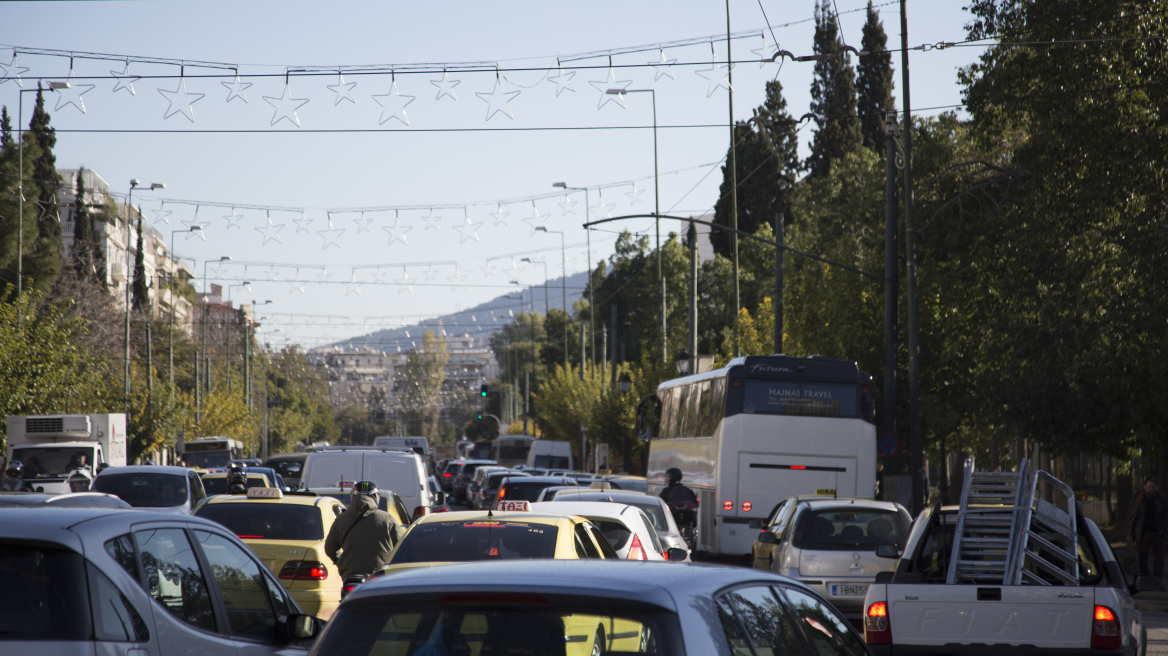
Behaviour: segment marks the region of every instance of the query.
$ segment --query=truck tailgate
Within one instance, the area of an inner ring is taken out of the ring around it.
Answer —
[[[888,586],[888,609],[894,645],[1029,645],[1055,649],[1089,648],[1094,606],[1094,590],[1088,587],[1024,586],[931,585],[893,584]]]

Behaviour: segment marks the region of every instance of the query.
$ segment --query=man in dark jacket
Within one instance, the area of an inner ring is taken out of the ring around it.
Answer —
[[[1153,559],[1153,569],[1156,576],[1162,579],[1164,571],[1164,540],[1168,532],[1168,500],[1158,491],[1156,483],[1149,477],[1144,483],[1142,491],[1135,496],[1125,526],[1127,536],[1138,545],[1139,563],[1139,574],[1144,575],[1151,573],[1147,564],[1149,554]]]
[[[360,481],[353,486],[349,508],[334,522],[325,541],[325,553],[337,565],[342,579],[355,574],[371,574],[386,562],[400,538],[401,530],[391,515],[378,509],[379,492],[375,484],[369,481]]]

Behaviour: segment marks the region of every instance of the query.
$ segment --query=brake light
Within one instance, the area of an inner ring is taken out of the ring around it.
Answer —
[[[306,580],[327,580],[328,576],[328,569],[324,564],[318,561],[289,561],[282,568],[279,574],[279,579]]]
[[[870,645],[883,644],[892,644],[891,633],[886,602],[875,602],[868,607],[865,618],[864,631],[865,642]]]
[[[1122,642],[1119,624],[1113,611],[1106,606],[1095,606],[1091,645],[1091,649],[1122,649]]]
[[[806,466],[791,465],[790,469],[795,470],[805,470]]]
[[[434,513],[441,513],[448,512],[448,508],[444,507],[440,507],[439,509],[431,511]]]
[[[752,503],[748,501],[744,502],[743,502],[741,507],[744,512],[748,512],[751,511],[752,507]]]
[[[647,555],[638,537],[635,533],[632,539],[632,544],[627,555],[627,559],[632,560],[648,560]]]
[[[237,538],[242,539],[263,539],[264,535],[237,535]]]
[[[452,473],[448,472],[444,472],[443,475],[445,477],[449,478],[453,476]]]
[[[501,487],[498,492],[498,498],[502,500],[505,496],[505,488]]]
[[[734,507],[734,503],[732,500],[728,500],[723,503],[723,508],[728,511],[732,511]]]

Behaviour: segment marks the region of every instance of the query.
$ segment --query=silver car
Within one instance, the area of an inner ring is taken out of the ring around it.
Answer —
[[[878,557],[875,552],[877,545],[891,543],[904,547],[912,520],[905,508],[898,503],[860,499],[792,498],[790,506],[778,513],[779,519],[787,518],[780,529],[763,530],[755,546],[773,546],[773,557],[769,558],[769,570],[807,584],[828,599],[842,613],[852,619],[861,617],[864,597],[878,572],[893,570],[897,559]]]
[[[346,598],[313,648],[312,656],[369,656],[375,654],[534,654],[545,656],[586,656],[592,654],[624,654],[720,656],[760,654],[865,656],[871,653],[845,619],[810,588],[775,575],[750,569],[611,560],[505,560],[403,570],[362,584]]]
[[[91,490],[117,496],[134,507],[163,512],[189,515],[198,504],[207,497],[201,478],[195,471],[184,467],[153,465],[139,465],[137,466],[111,467],[103,470],[94,479]]]
[[[320,623],[302,612],[274,575],[237,537],[219,524],[195,517],[117,508],[26,508],[0,508],[0,654],[161,656],[165,654],[234,654],[256,656],[304,654]]]

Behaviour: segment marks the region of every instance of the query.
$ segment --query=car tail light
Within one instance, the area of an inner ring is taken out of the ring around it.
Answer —
[[[741,507],[744,512],[748,512],[751,511],[752,507],[752,503],[750,501],[746,501],[744,502],[743,502]]]
[[[417,506],[413,511],[412,516],[414,520],[429,514],[431,512],[427,506]]]
[[[449,478],[453,477],[453,474],[449,472],[444,472],[443,475],[445,478]]]
[[[349,583],[342,586],[341,593],[342,598],[348,594],[353,590],[361,584],[357,583]]]
[[[306,580],[326,580],[328,577],[328,570],[324,563],[317,561],[289,561],[282,568],[279,574],[279,579]]]
[[[436,510],[432,510],[432,513],[443,513],[448,512],[448,508],[444,507],[441,507]]]
[[[724,510],[731,511],[733,510],[734,506],[734,502],[731,500],[726,500],[728,501],[724,501],[723,506]]]
[[[501,487],[498,492],[498,498],[502,500],[505,496],[505,488]]]
[[[870,645],[883,644],[892,644],[892,639],[886,602],[875,602],[868,607],[865,618],[864,631],[865,642]]]
[[[634,533],[631,546],[627,555],[627,559],[632,560],[648,560],[647,555],[640,541],[638,536]]]
[[[1122,642],[1119,624],[1113,611],[1106,606],[1095,606],[1091,645],[1091,649],[1122,649]]]

